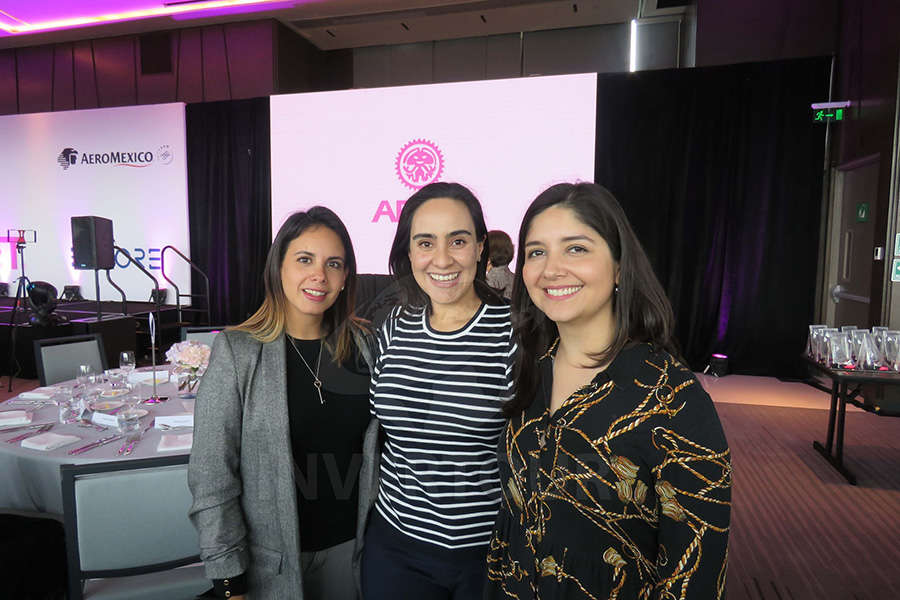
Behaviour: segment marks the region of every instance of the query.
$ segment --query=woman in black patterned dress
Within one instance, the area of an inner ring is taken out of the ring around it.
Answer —
[[[526,212],[520,231],[513,306],[518,311],[517,335],[520,352],[516,367],[517,393],[506,409],[511,419],[501,438],[499,450],[503,502],[491,542],[485,599],[555,600],[586,599],[701,600],[724,598],[732,473],[728,447],[713,404],[689,369],[678,360],[672,336],[674,318],[671,307],[616,198],[598,184],[557,184],[539,195]]]

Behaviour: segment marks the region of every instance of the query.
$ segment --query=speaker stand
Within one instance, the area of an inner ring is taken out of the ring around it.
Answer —
[[[101,303],[100,294],[99,273],[99,269],[94,269],[95,275],[95,287],[96,299],[97,321],[100,322],[101,320]]]

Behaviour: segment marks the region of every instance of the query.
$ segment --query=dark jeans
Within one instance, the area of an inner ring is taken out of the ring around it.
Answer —
[[[379,514],[374,508],[366,531],[362,562],[362,591],[365,600],[476,600],[481,599],[485,583],[487,546],[473,549],[450,550],[409,537],[396,529]]]

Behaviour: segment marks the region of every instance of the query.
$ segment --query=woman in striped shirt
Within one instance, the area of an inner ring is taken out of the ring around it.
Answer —
[[[381,422],[385,434],[380,465],[380,487],[376,506],[370,515],[363,558],[363,592],[366,600],[468,600],[481,596],[485,578],[484,560],[501,497],[496,451],[498,437],[505,423],[501,406],[512,396],[511,369],[514,351],[509,308],[485,282],[487,230],[479,202],[469,190],[456,183],[433,183],[421,189],[408,200],[401,213],[390,255],[390,268],[405,296],[403,304],[394,309],[378,333],[379,352],[372,378],[372,412]]]

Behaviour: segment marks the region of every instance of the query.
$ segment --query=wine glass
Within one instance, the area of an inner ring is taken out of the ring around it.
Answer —
[[[136,363],[134,351],[121,351],[119,358],[119,363],[120,369],[124,372],[126,380],[127,381],[130,374],[135,369]]]
[[[93,379],[95,374],[92,365],[86,364],[79,365],[76,377],[76,381],[78,385],[84,387],[93,382]]]

